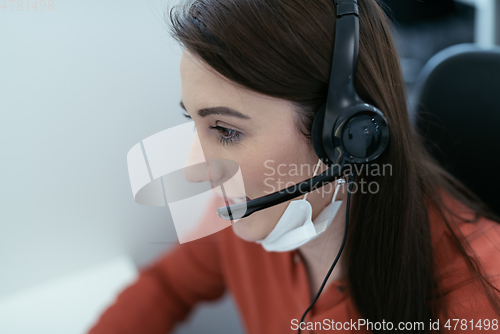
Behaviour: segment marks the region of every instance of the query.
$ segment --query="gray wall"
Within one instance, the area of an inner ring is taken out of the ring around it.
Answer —
[[[178,106],[181,95],[179,68],[181,49],[169,35],[162,14],[165,7],[173,5],[176,1],[99,1],[95,0],[81,1],[55,1],[53,11],[14,10],[0,11],[0,187],[0,269],[0,299],[36,285],[41,284],[123,254],[129,254],[139,268],[148,263],[171,246],[177,239],[167,208],[142,207],[133,201],[128,176],[126,157],[128,150],[139,141],[153,134],[184,121]],[[196,333],[196,323],[232,324],[231,332],[238,332],[239,321],[227,317],[237,316],[229,298],[218,303],[197,309],[190,322],[179,329],[179,333]]]

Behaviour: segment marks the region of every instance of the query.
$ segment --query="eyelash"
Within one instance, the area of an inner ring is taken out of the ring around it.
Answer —
[[[219,139],[219,142],[223,145],[234,142],[238,140],[241,134],[241,132],[231,129],[219,126],[209,126],[210,129],[214,129],[218,131],[221,135]],[[234,134],[231,136],[226,136],[222,135],[222,134],[227,131],[231,132]]]
[[[219,142],[223,145],[224,145],[237,141],[240,137],[242,133],[236,130],[219,126],[218,125],[216,126],[209,126],[210,129],[213,129],[218,131],[221,135],[219,139]],[[228,131],[234,134],[233,135],[227,136],[222,135],[223,133]],[[192,117],[185,113],[183,115],[187,118],[192,119],[190,118]]]

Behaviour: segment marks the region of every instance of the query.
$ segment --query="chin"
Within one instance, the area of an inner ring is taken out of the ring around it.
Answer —
[[[250,242],[255,242],[263,239],[269,235],[269,234],[274,228],[283,214],[288,203],[283,203],[254,213],[233,223],[232,228],[235,235],[244,240]]]
[[[254,242],[262,239],[266,237],[270,231],[263,231],[262,228],[258,226],[257,221],[254,217],[246,217],[237,221],[232,224],[232,228],[235,235],[244,240],[250,242]]]

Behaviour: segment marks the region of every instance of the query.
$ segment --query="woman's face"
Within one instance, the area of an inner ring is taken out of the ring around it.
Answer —
[[[180,68],[182,84],[182,103],[195,124],[196,130],[206,159],[228,159],[237,162],[240,167],[244,185],[244,194],[225,194],[229,197],[246,196],[251,200],[285,188],[311,177],[318,159],[312,147],[298,130],[295,121],[296,114],[290,102],[253,92],[228,81],[188,51],[184,51],[181,60]],[[232,226],[234,233],[244,240],[253,241],[265,238],[273,229],[284,212],[290,201],[256,212],[235,222]],[[333,187],[326,186],[309,194],[307,199],[313,206],[313,219],[331,200]],[[199,109],[222,107],[234,110],[233,114],[203,112],[199,114]],[[318,173],[325,170],[326,166],[321,163]],[[302,199],[298,197],[292,200]]]

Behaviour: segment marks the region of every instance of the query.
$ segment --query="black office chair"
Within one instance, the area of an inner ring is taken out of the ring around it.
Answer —
[[[437,160],[453,175],[461,181],[487,204],[496,214],[500,216],[500,48],[483,49],[473,44],[460,44],[448,48],[435,55],[424,67],[415,84],[415,99],[413,104],[411,117],[418,130],[426,137],[426,145]]]

